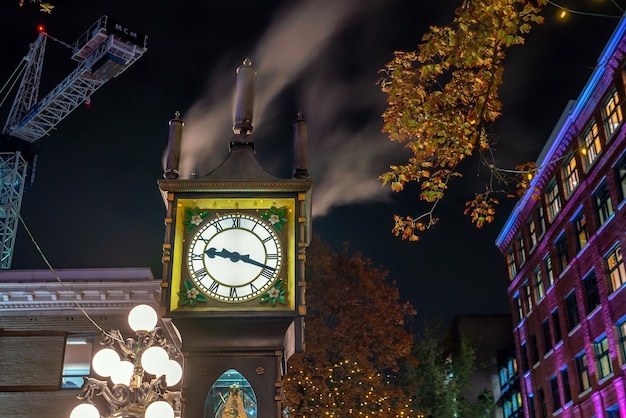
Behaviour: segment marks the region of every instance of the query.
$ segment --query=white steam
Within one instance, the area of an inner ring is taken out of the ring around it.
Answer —
[[[328,53],[344,28],[356,19],[364,9],[363,2],[353,0],[336,2],[327,0],[305,1],[278,14],[258,44],[251,59],[257,74],[255,85],[255,101],[253,125],[257,134],[262,123],[264,135],[272,130],[268,125],[269,116],[278,96],[297,84],[301,90],[298,94],[301,101],[291,114],[303,109],[308,125],[309,151],[309,171],[314,183],[313,214],[317,216],[325,215],[334,207],[354,203],[385,199],[389,196],[388,188],[382,188],[377,176],[385,170],[395,154],[402,151],[400,146],[392,144],[380,131],[382,120],[380,115],[384,108],[384,97],[375,84],[377,78],[376,69],[356,70],[350,78],[340,77],[337,72],[335,59]],[[182,115],[185,125],[183,133],[180,167],[181,178],[189,178],[193,172],[201,176],[211,171],[226,157],[228,141],[232,135],[232,101],[236,79],[235,70],[245,56],[233,67],[225,69],[226,64],[219,65],[209,82],[210,88],[206,95]],[[276,153],[291,163],[291,146]],[[259,143],[266,138],[255,135],[255,142]],[[280,121],[281,127],[292,121]]]

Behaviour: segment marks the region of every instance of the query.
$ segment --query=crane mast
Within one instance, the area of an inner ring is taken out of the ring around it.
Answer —
[[[30,171],[32,177],[34,154],[24,151],[24,145],[31,144],[49,133],[61,121],[81,104],[89,100],[91,95],[108,81],[122,73],[147,51],[147,37],[124,26],[106,16],[101,16],[72,46],[72,59],[78,62],[76,68],[48,94],[43,99],[38,100],[40,82],[47,36],[46,32],[40,32],[25,59],[26,64],[21,81],[3,131],[4,136],[14,149],[0,153],[0,247],[0,269],[10,269],[24,188]]]

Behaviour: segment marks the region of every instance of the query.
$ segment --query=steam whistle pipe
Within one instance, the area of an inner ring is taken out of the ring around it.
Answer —
[[[180,117],[180,112],[176,110],[174,119],[169,121],[169,125],[168,148],[166,162],[166,168],[163,175],[165,179],[177,179],[179,176],[179,167],[182,136],[182,131],[184,124]]]
[[[237,78],[235,104],[235,110],[233,132],[237,135],[248,135],[252,133],[253,128],[252,124],[253,116],[254,94],[254,80],[256,73],[252,66],[250,59],[246,58],[241,66],[237,67]]]
[[[307,126],[307,122],[303,119],[303,115],[300,110],[297,115],[297,119],[293,122],[294,132],[294,178],[306,178],[309,176],[308,169],[308,149]]]

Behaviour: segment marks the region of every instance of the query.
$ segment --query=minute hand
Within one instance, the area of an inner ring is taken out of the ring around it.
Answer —
[[[257,261],[250,259],[250,255],[240,255],[240,260],[247,263],[260,267],[271,270],[276,270],[276,268],[267,265]]]

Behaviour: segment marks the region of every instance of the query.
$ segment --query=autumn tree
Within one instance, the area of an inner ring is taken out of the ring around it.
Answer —
[[[457,341],[442,333],[437,325],[427,324],[421,334],[416,338],[413,350],[414,356],[418,359],[417,363],[408,363],[405,372],[402,377],[406,388],[410,388],[413,408],[419,415],[428,418],[478,418],[489,417],[494,407],[493,398],[488,388],[484,388],[477,399],[468,399],[465,394],[469,384],[469,378],[477,366],[475,360],[476,348],[471,341],[464,337]]]
[[[350,416],[379,417],[413,416],[409,402],[398,380],[401,362],[411,359],[412,336],[405,328],[405,320],[415,313],[410,304],[401,302],[398,290],[394,283],[387,282],[387,272],[375,266],[360,254],[335,253],[316,237],[307,252],[307,310],[305,334],[307,352],[292,356],[284,387],[285,401],[292,417],[346,417]]]
[[[394,215],[395,225],[392,232],[404,239],[417,240],[421,232],[437,223],[436,206],[447,192],[453,177],[460,177],[459,164],[468,157],[476,155],[491,174],[484,191],[475,194],[475,198],[466,204],[466,212],[477,227],[493,220],[498,191],[513,195],[503,186],[513,182],[509,172],[497,168],[493,159],[494,138],[489,135],[489,128],[500,115],[502,107],[498,93],[503,79],[503,64],[507,48],[524,43],[524,35],[530,31],[533,24],[543,23],[539,13],[547,0],[463,0],[450,26],[432,26],[422,39],[417,51],[396,51],[393,58],[382,71],[381,88],[387,96],[388,107],[383,114],[383,131],[389,135],[390,140],[403,143],[412,155],[404,164],[390,166],[390,170],[379,177],[384,184],[390,184],[392,191],[400,192],[409,182],[419,185],[419,199],[427,203],[428,209],[420,214],[408,216]],[[534,172],[532,165],[510,171],[520,175],[516,182],[523,188],[528,182],[523,179]]]

